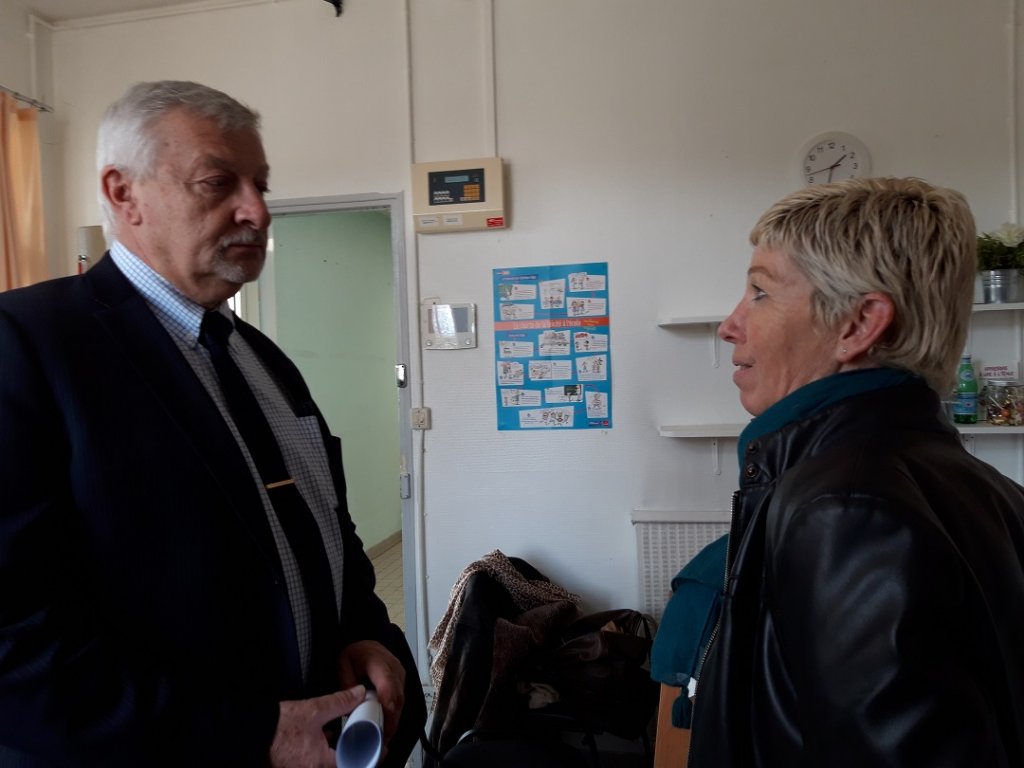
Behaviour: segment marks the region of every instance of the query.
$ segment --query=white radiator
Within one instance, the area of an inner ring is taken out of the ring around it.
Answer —
[[[729,511],[699,511],[693,512],[635,509],[631,517],[636,536],[640,610],[660,621],[666,603],[671,593],[671,580],[685,564],[705,546],[729,531]]]

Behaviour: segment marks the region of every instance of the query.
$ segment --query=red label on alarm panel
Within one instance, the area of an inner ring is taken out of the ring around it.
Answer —
[[[504,217],[488,217],[486,220],[486,226],[489,228],[501,228],[505,226],[505,221]]]

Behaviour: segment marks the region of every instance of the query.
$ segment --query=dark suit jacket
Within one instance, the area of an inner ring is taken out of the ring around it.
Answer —
[[[338,688],[334,680],[301,681],[293,624],[279,560],[258,492],[238,447],[211,398],[140,295],[107,257],[86,273],[0,294],[0,601],[0,765],[31,765],[30,754],[58,766],[264,765],[280,702]],[[339,439],[331,437],[297,369],[270,340],[243,322],[237,328],[279,380],[297,415],[315,415],[321,426],[340,503],[337,513],[344,541],[344,584],[338,646],[366,637],[382,641],[408,669],[403,743],[393,743],[392,758],[410,749],[425,719],[422,693],[410,650],[373,591],[376,579],[346,508]]]

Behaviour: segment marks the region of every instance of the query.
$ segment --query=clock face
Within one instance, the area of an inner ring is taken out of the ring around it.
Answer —
[[[806,144],[801,155],[799,169],[801,179],[807,184],[818,184],[870,176],[870,159],[867,149],[861,141],[849,134],[837,132],[829,132],[816,137]]]

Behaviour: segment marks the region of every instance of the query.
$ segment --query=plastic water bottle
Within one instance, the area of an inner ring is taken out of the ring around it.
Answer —
[[[953,414],[954,422],[960,424],[973,424],[977,421],[978,386],[970,354],[964,354],[961,359],[957,375],[957,388],[953,408]]]

